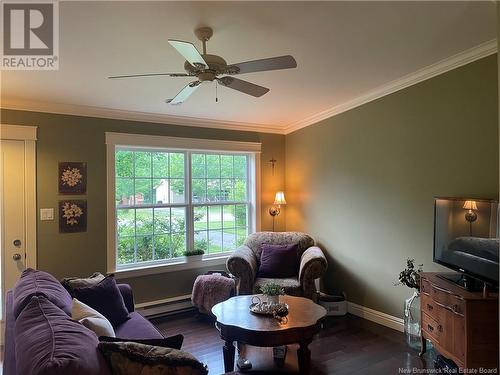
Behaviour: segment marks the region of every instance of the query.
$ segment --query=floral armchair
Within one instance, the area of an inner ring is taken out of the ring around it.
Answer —
[[[269,282],[274,282],[279,284],[285,289],[285,293],[291,295],[302,296],[311,299],[315,298],[316,290],[314,280],[323,276],[328,266],[327,261],[321,249],[314,245],[314,241],[309,235],[298,232],[258,232],[248,236],[243,245],[234,251],[227,261],[227,268],[238,280],[238,294],[248,294],[259,293],[260,286]],[[281,245],[294,244],[298,244],[298,249],[300,264],[298,276],[289,278],[260,278],[256,277],[260,262],[261,248],[261,244],[277,244]]]

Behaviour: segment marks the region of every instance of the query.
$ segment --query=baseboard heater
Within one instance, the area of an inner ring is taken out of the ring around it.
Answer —
[[[145,317],[149,318],[153,318],[175,314],[177,313],[190,311],[195,309],[191,301],[191,295],[183,295],[181,296],[173,297],[149,302],[141,303],[135,305],[136,311]]]

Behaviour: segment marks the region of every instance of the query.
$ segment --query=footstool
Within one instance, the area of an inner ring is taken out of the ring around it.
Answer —
[[[194,283],[191,297],[193,305],[198,308],[198,311],[203,314],[212,315],[212,307],[219,303],[224,301],[235,295],[235,281],[226,271],[209,271],[208,272],[197,277]]]

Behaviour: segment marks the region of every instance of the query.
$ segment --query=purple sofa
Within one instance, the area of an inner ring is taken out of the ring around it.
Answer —
[[[37,324],[43,325],[47,323],[57,325],[59,319],[61,328],[59,334],[64,335],[64,325],[79,324],[71,320],[54,299],[54,291],[47,291],[47,299],[43,290],[39,287],[33,292],[34,298],[30,295],[29,302],[25,302],[19,309],[19,304],[15,302],[13,290],[7,292],[5,310],[5,356],[3,366],[3,375],[30,375],[25,373],[19,373],[16,368],[16,346],[23,349],[22,356],[34,357],[38,355],[36,348],[30,353],[30,345],[26,352],[21,341],[26,339],[27,333],[32,332],[36,334],[39,330]],[[135,311],[132,290],[128,284],[117,284],[130,315],[128,320],[115,328],[116,336],[120,338],[131,339],[152,339],[165,337],[150,322]],[[94,358],[94,365],[103,366],[93,373],[99,374],[111,374],[102,357],[95,361],[95,356],[101,356],[96,346],[95,351],[91,348],[86,348]],[[67,370],[63,367],[72,361],[64,358],[57,365],[57,373],[75,373],[70,366]],[[16,327],[16,319],[23,319],[28,322],[34,322],[31,327],[25,323],[22,328]],[[76,353],[82,353],[82,339],[74,345],[81,345],[75,349]],[[26,320],[25,316],[31,313],[32,317],[40,317],[40,319]],[[98,341],[93,333],[89,336],[92,344]],[[37,304],[45,306],[41,313],[37,312]],[[67,347],[61,351],[72,352]],[[70,346],[74,344],[70,341]],[[34,311],[25,311],[30,309]]]

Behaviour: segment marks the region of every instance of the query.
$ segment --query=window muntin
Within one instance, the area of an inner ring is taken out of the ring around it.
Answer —
[[[141,264],[158,263],[166,263],[182,256],[187,248],[204,250],[206,256],[215,255],[233,250],[243,242],[250,230],[251,195],[249,190],[251,184],[249,179],[251,159],[250,154],[160,150],[152,150],[117,146],[115,153],[116,253],[116,268],[125,268]]]

